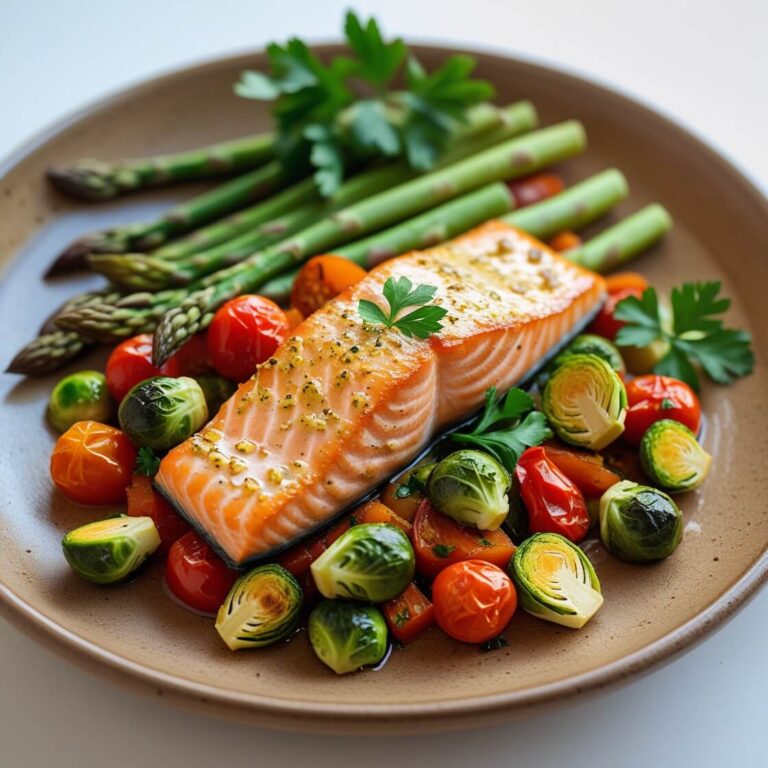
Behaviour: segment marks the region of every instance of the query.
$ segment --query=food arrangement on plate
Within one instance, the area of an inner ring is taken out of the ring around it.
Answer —
[[[47,419],[60,436],[51,456],[51,476],[60,493],[84,506],[126,504],[125,514],[100,520],[97,512],[63,537],[63,555],[76,574],[101,586],[131,579],[148,558],[165,558],[165,585],[179,603],[215,618],[214,629],[232,651],[308,639],[318,658],[339,675],[383,662],[392,643],[409,644],[430,628],[489,651],[514,639],[516,610],[577,630],[603,607],[600,581],[586,546],[602,546],[618,560],[642,564],[671,556],[682,541],[683,519],[674,494],[696,490],[710,471],[711,459],[699,442],[701,374],[721,385],[750,373],[754,362],[748,333],[723,325],[729,305],[716,282],[685,282],[664,298],[638,273],[617,270],[662,239],[672,222],[662,205],[649,205],[583,242],[579,233],[629,195],[622,172],[611,168],[568,187],[552,166],[586,150],[585,129],[575,120],[541,128],[531,103],[492,106],[493,86],[472,76],[472,58],[454,55],[432,72],[425,71],[400,40],[384,41],[376,23],[348,14],[345,29],[350,54],[323,63],[299,40],[269,47],[270,73],[245,72],[235,89],[242,98],[272,101],[276,132],[174,155],[112,164],[92,161],[50,171],[51,182],[71,195],[99,201],[164,183],[232,177],[150,222],[89,234],[69,247],[51,267],[54,274],[87,268],[108,278],[108,286],[68,301],[8,367],[26,375],[48,374],[95,344],[114,345],[104,371],[87,370],[64,377],[52,390]]]

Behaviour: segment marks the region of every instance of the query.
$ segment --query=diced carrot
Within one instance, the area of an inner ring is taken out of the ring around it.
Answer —
[[[554,250],[560,253],[565,252],[582,244],[582,238],[577,234],[571,231],[563,231],[558,234],[549,241],[549,246]]]
[[[353,517],[356,524],[375,523],[386,523],[394,525],[409,534],[411,530],[411,524],[400,517],[387,506],[377,500],[373,500],[364,504],[353,512]]]
[[[393,638],[404,644],[409,643],[435,623],[433,605],[415,584],[411,583],[399,596],[383,603],[381,607]]]
[[[614,293],[629,289],[633,289],[642,292],[649,286],[648,281],[641,274],[634,272],[619,272],[606,276],[605,280],[608,293]]]
[[[412,493],[408,496],[401,498],[397,497],[396,493],[401,486],[395,483],[388,483],[385,487],[381,494],[380,500],[401,518],[409,522],[413,522],[418,507],[423,497],[422,493]]]
[[[522,207],[536,203],[559,194],[564,188],[564,183],[561,177],[553,173],[539,173],[520,179],[508,182],[508,186],[514,198],[517,208]]]

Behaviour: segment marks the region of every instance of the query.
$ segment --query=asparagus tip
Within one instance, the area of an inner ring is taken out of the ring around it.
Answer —
[[[52,167],[47,170],[46,175],[50,183],[58,190],[72,197],[83,200],[92,201],[99,201],[112,199],[119,194],[119,189],[111,179],[109,165],[93,160],[83,160],[70,167]]]

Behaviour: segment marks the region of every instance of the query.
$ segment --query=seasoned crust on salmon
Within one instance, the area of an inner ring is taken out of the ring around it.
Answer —
[[[223,407],[206,428],[171,451],[163,460],[155,481],[159,490],[235,565],[271,554],[323,524],[417,456],[438,432],[470,415],[482,405],[485,391],[492,385],[503,391],[516,384],[565,338],[579,328],[604,299],[604,283],[601,277],[566,261],[539,242],[501,222],[492,221],[447,244],[395,258],[372,270],[364,279],[305,320]],[[434,301],[448,310],[441,331],[427,339],[407,338],[399,330],[364,324],[356,308],[361,298],[386,306],[381,289],[389,276],[438,287]]]

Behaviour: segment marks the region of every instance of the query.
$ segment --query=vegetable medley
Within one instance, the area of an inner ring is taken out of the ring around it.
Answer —
[[[488,388],[481,413],[437,438],[425,454],[352,510],[249,570],[232,569],[152,483],[164,454],[197,433],[207,442],[208,421],[275,352],[304,320],[366,277],[368,269],[393,256],[442,242],[496,216],[538,239],[572,262],[605,274],[660,240],[672,222],[663,207],[651,205],[584,242],[579,232],[627,196],[626,179],[613,169],[570,187],[547,167],[583,150],[583,129],[573,122],[535,132],[536,112],[526,102],[503,109],[483,103],[493,92],[488,82],[471,78],[473,60],[459,55],[428,73],[400,40],[384,42],[376,23],[349,14],[345,29],[352,54],[323,64],[300,40],[269,47],[270,72],[245,72],[236,90],[244,98],[274,101],[276,133],[160,158],[57,169],[50,178],[63,191],[98,200],[161,183],[242,173],[154,222],[93,234],[77,242],[53,266],[57,272],[89,266],[111,279],[105,290],[73,298],[11,364],[11,370],[31,375],[49,372],[99,342],[113,346],[104,371],[86,370],[62,378],[51,391],[46,418],[59,436],[49,462],[53,484],[69,500],[85,506],[121,505],[117,516],[89,515],[63,538],[64,557],[77,575],[99,586],[127,581],[149,560],[163,563],[166,586],[180,605],[212,618],[223,643],[233,651],[307,640],[320,661],[339,675],[383,662],[393,645],[406,646],[430,630],[489,651],[514,638],[520,613],[577,630],[594,618],[604,603],[599,577],[585,550],[599,541],[614,558],[627,563],[651,563],[673,555],[683,538],[683,516],[675,499],[705,482],[712,460],[702,444],[701,373],[722,385],[752,371],[749,334],[722,325],[729,303],[715,282],[684,283],[665,301],[638,273],[616,272],[606,277],[607,298],[589,326],[542,364],[526,390]],[[455,319],[435,299],[437,287],[401,277],[387,279],[380,294],[359,301],[353,322],[406,339],[428,339]],[[208,441],[207,460],[245,478],[244,455],[263,448],[243,440],[240,458],[219,453]],[[392,90],[393,77],[404,70],[405,90]],[[522,159],[520,168],[508,169],[507,153]],[[533,264],[543,255],[538,244],[527,255]],[[355,97],[362,80],[370,97]]]

